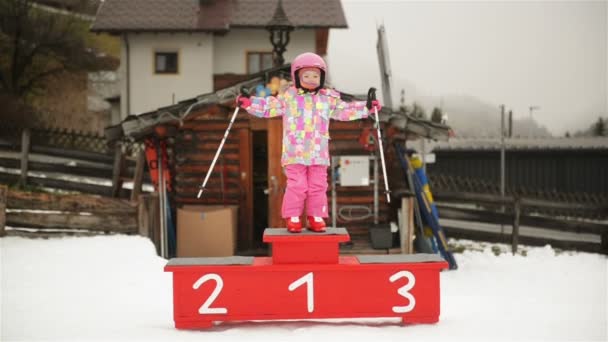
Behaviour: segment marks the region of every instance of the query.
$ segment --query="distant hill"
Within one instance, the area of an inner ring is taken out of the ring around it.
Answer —
[[[414,101],[424,108],[428,119],[434,107],[438,107],[442,102],[443,112],[448,115],[448,120],[447,124],[453,129],[457,137],[500,137],[500,109],[498,105],[493,105],[485,102],[473,96],[467,95],[447,95],[440,97],[442,98],[420,94],[410,83],[405,87],[405,102],[407,106],[411,106]],[[513,119],[513,137],[521,136],[524,137],[551,137],[552,135],[547,128],[538,124],[535,120],[527,118]],[[401,89],[396,89],[396,93],[393,98],[394,105],[398,108],[400,101],[400,94]],[[508,130],[508,111],[505,115],[505,130]]]
[[[592,136],[597,136],[598,134],[597,129],[598,131],[598,127],[597,127],[600,116],[586,129],[574,132],[570,132],[571,136],[577,137]],[[603,119],[602,117],[604,127],[603,130],[603,136],[608,136],[608,117],[604,117]]]

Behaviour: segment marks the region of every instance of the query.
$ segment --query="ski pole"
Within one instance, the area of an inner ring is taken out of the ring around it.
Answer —
[[[239,106],[238,103],[233,113],[232,117],[228,126],[221,141],[220,145],[215,155],[210,167],[202,184],[197,195],[197,198],[200,198],[204,190],[208,180],[212,172],[221,151],[229,134],[229,132],[234,122],[239,110]],[[241,90],[242,93],[247,95],[244,86]]]
[[[378,140],[379,145],[378,145],[380,152],[382,169],[383,173],[385,189],[386,199],[387,197],[387,203],[390,203],[390,194],[389,196],[390,191],[389,189],[385,162],[382,139],[380,125],[378,112],[376,107],[374,107],[376,126],[377,126]],[[376,89],[372,87],[368,92],[368,100],[371,105],[371,101],[376,100]]]

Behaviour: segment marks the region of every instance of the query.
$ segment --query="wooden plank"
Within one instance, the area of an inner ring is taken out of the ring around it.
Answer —
[[[561,219],[535,216],[520,215],[519,225],[522,225],[569,232],[580,233],[601,234],[608,231],[608,224],[595,223],[591,222]],[[503,214],[498,212],[470,209],[455,208],[437,204],[440,217],[444,218],[500,224],[512,224],[512,214]]]
[[[402,253],[406,254],[410,254],[414,253],[413,244],[414,233],[413,212],[413,198],[409,197],[402,197],[401,213],[401,217],[402,223],[401,222],[400,242],[400,246]]]
[[[216,144],[216,146],[219,146],[220,142],[223,137],[225,132],[213,131],[202,133],[186,132],[176,138],[176,146],[194,146],[191,144]],[[238,143],[236,138],[230,135],[226,140],[225,144],[231,144]]]
[[[339,194],[337,200],[339,205],[342,204],[354,204],[352,205],[358,204],[371,205],[373,198],[372,196],[339,196]],[[380,196],[379,201],[380,205],[386,204],[386,198],[382,199]]]
[[[142,148],[137,154],[136,164],[133,179],[133,189],[131,195],[131,201],[139,201],[139,197],[142,189],[142,185],[144,176],[144,167],[146,163],[145,156],[145,152]]]
[[[27,185],[28,167],[28,163],[30,148],[31,137],[31,133],[30,129],[26,128],[22,131],[21,158],[20,167],[21,171],[19,181],[19,186],[23,187],[23,186]]]
[[[96,231],[104,231],[126,233],[136,233],[138,229],[135,215],[112,215],[108,214],[98,215],[85,215],[62,213],[58,214],[19,212],[9,212],[6,216],[7,225],[18,227],[45,229],[78,229]]]
[[[534,199],[526,198],[521,198],[521,205],[524,207],[533,207],[546,209],[565,210],[574,210],[581,211],[579,210],[590,211],[598,211],[607,214],[608,212],[608,204],[577,203],[571,202],[555,202],[543,200]]]
[[[500,195],[475,193],[443,191],[435,191],[433,195],[436,201],[465,203],[486,204],[503,204],[512,207],[515,201],[515,197],[507,195],[502,199]],[[566,202],[558,202],[526,198],[521,198],[521,206],[524,208],[531,207],[547,209],[566,210],[600,211],[604,213],[608,212],[608,205],[604,204],[574,203]]]
[[[118,197],[120,193],[120,189],[122,188],[122,184],[121,175],[123,173],[124,159],[125,161],[124,155],[122,151],[122,147],[120,143],[117,143],[114,148],[114,161],[112,175],[112,191],[111,193],[112,197]]]
[[[187,164],[185,165],[176,165],[176,171],[179,173],[193,173],[205,175],[209,169],[210,165],[199,165]],[[225,165],[225,169],[229,172],[233,172],[238,173],[239,169],[238,165]]]
[[[223,138],[225,133],[225,128],[221,131],[215,131],[201,132],[193,133],[193,140],[197,142],[216,142],[219,144]],[[228,136],[225,143],[232,143],[237,142],[237,138],[235,137],[233,133]]]
[[[205,189],[205,197],[207,197],[206,194],[208,193],[210,194],[217,193],[221,194],[223,192],[228,196],[232,195],[237,198],[241,193],[241,189],[237,188],[228,188],[224,190],[219,186],[215,186],[211,188],[207,187]],[[190,183],[195,186],[184,187],[180,185],[176,185],[175,188],[176,193],[181,194],[192,193],[196,195],[200,189],[199,185],[195,185],[194,183]]]
[[[226,130],[230,121],[228,119],[223,121],[221,120],[193,120],[184,122],[180,129],[185,129],[193,131],[203,131]],[[235,120],[232,127],[235,130],[249,127],[249,122],[245,120]]]
[[[182,174],[178,174],[175,178],[175,182],[183,186],[200,186],[200,185],[204,179],[203,175]],[[227,187],[234,187],[238,188],[240,182],[239,178],[235,172],[234,174],[230,175],[226,175],[224,181]],[[211,186],[215,185],[219,187],[221,183],[219,179],[219,172],[216,173],[214,172],[207,182],[207,186]],[[218,177],[213,177],[215,175]]]
[[[601,246],[597,243],[578,241],[567,241],[555,239],[548,237],[539,237],[520,235],[519,238],[519,243],[523,245],[542,246],[549,244],[554,248],[569,250],[576,250],[597,253],[601,253]],[[443,227],[447,235],[451,238],[500,243],[509,244],[509,237],[497,232],[477,231],[455,227],[451,227],[447,225]]]
[[[89,194],[93,194],[105,196],[111,196],[111,187],[74,181],[70,181],[58,179],[37,177],[33,177],[29,176],[27,182],[31,185],[48,188],[59,189],[69,191],[75,191]],[[17,175],[0,173],[0,183],[13,184],[17,182],[20,177]],[[131,190],[127,189],[121,189],[121,197],[129,197]]]
[[[195,151],[210,151],[214,153],[219,147],[220,141],[215,142],[211,142],[207,141],[208,142],[201,142],[197,143],[187,142],[180,144],[175,144],[181,148],[178,152],[180,155],[184,152],[188,152],[195,153]],[[224,145],[223,150],[234,151],[238,151],[240,145],[234,141],[230,143],[226,142]]]
[[[519,231],[519,227],[521,211],[521,201],[517,200],[515,203],[514,210],[515,211],[514,218],[512,234],[512,253],[516,255],[518,247]]]
[[[7,207],[11,209],[45,210],[60,211],[97,213],[120,214],[134,214],[136,211],[136,205],[125,200],[88,195],[60,195],[45,193],[38,193],[9,190],[8,195]]]
[[[30,160],[28,163],[28,171],[46,172],[50,172],[82,176],[87,176],[99,178],[111,178],[111,166],[106,167],[103,165],[99,167],[91,166],[72,166],[63,164],[55,163],[35,162]],[[7,168],[17,169],[20,168],[20,160],[9,158],[0,158],[0,166]]]
[[[242,189],[243,195],[240,199],[239,204],[239,213],[238,234],[237,238],[238,242],[237,250],[244,250],[252,248],[254,242],[253,239],[253,172],[252,145],[252,135],[250,129],[239,129],[237,132],[239,139],[239,149],[241,152],[241,156],[239,168],[241,173],[241,176],[236,187]],[[230,188],[236,186],[226,179],[228,183],[226,187]]]
[[[154,221],[152,212],[155,210],[155,204],[158,208],[158,196],[156,192],[151,194],[143,194],[138,196],[138,210],[137,214],[138,234],[147,238],[151,238],[155,228],[153,227]]]
[[[179,163],[182,164],[194,162],[208,162],[210,165],[214,157],[217,150],[210,150],[205,152],[199,151],[195,153],[180,153],[178,159],[179,157]],[[229,151],[222,150],[220,157],[223,158],[225,165],[238,165],[240,161],[241,156],[239,155],[237,150]],[[216,165],[217,168],[220,165]]]
[[[608,231],[606,231],[601,234],[601,241],[600,252],[603,254],[608,255]]]
[[[30,152],[52,156],[61,157],[71,159],[77,159],[107,164],[111,164],[113,160],[112,156],[104,154],[86,151],[72,150],[61,148],[33,145]]]
[[[4,236],[6,235],[5,231],[6,219],[7,197],[7,194],[8,190],[6,185],[0,185],[0,237]]]
[[[505,196],[504,199],[499,195],[488,194],[470,193],[461,192],[439,191],[434,191],[433,195],[435,202],[441,201],[446,202],[468,203],[483,204],[503,204],[508,206],[513,204],[515,199],[511,196]]]
[[[500,224],[512,224],[512,216],[510,215],[497,212],[480,210],[449,207],[437,204],[437,208],[439,212],[439,217],[442,218],[452,219],[465,221],[482,222]]]
[[[143,195],[147,197],[145,199],[148,208],[146,221],[148,226],[148,236],[154,245],[156,250],[157,255],[161,255],[160,238],[160,205],[157,191],[149,194]]]
[[[198,191],[195,193],[181,193],[175,197],[175,201],[180,204],[234,204],[238,205],[238,203],[240,196],[228,195],[225,196],[225,202],[222,198],[221,193],[211,193],[207,194],[199,199],[196,196]]]

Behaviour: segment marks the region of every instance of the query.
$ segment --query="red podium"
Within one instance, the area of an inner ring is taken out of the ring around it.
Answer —
[[[433,254],[339,256],[339,243],[350,240],[345,228],[329,228],[323,233],[303,232],[299,234],[288,233],[285,229],[269,228],[264,231],[264,242],[272,243],[272,257],[173,258],[165,265],[165,271],[173,273],[174,327],[181,329],[196,329],[212,327],[214,321],[231,321],[334,318],[400,317],[404,323],[434,323],[438,321],[440,312],[440,271],[449,266],[440,256]]]

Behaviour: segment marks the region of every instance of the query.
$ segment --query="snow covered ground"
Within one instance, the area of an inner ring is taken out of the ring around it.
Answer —
[[[162,272],[166,261],[156,255],[152,244],[142,236],[108,236],[35,239],[8,237],[0,239],[1,341],[72,340],[101,340],[240,341],[379,341],[424,341],[569,340],[608,341],[608,259],[604,256],[581,253],[557,252],[550,247],[525,249],[526,255],[495,254],[500,248],[490,245],[469,244],[478,250],[470,250],[456,255],[460,270],[441,272],[441,316],[438,324],[400,326],[390,319],[343,320],[222,324],[209,331],[179,331],[173,328],[171,274]]]

